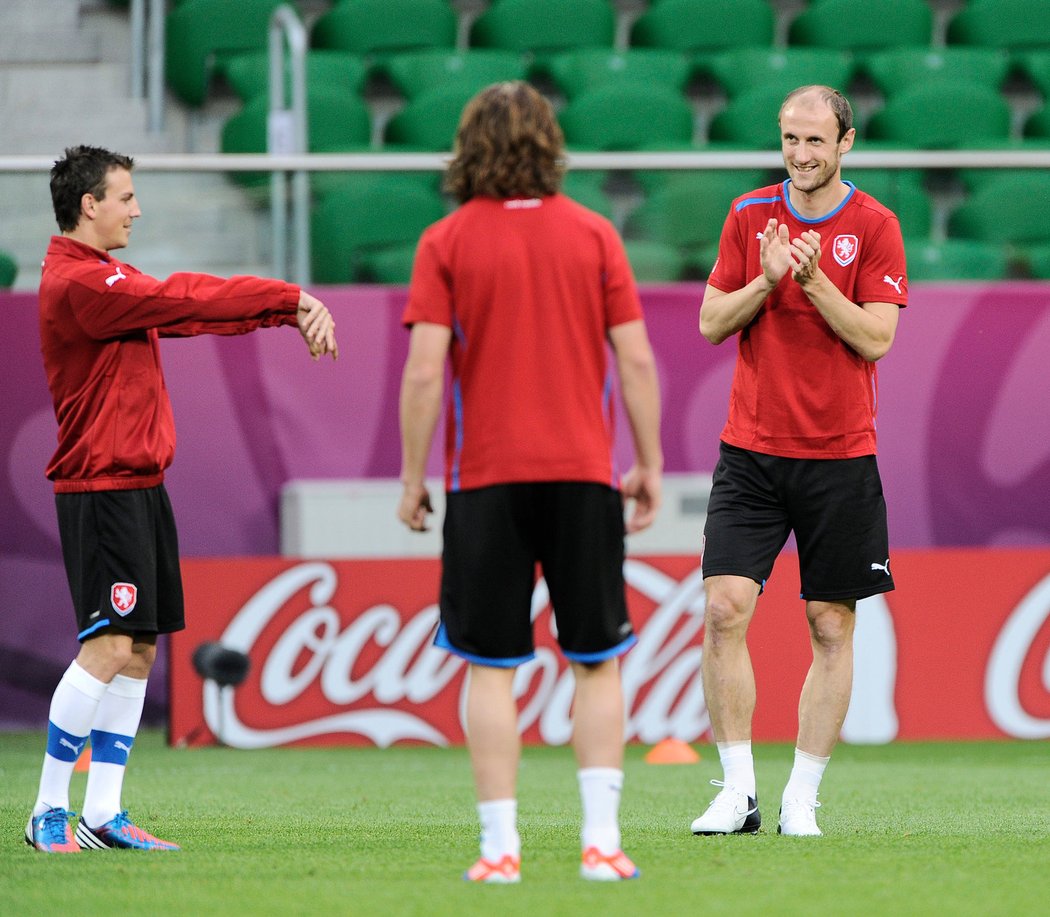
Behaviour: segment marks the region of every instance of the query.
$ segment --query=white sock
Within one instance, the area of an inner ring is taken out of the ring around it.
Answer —
[[[121,811],[121,792],[128,759],[139,725],[144,704],[147,680],[117,675],[110,684],[108,690],[98,706],[90,735],[92,754],[82,815],[88,827],[97,827],[109,821]]]
[[[74,767],[85,744],[100,701],[107,691],[107,684],[93,677],[74,661],[67,669],[54,692],[49,713],[47,749],[43,763],[37,799],[32,813],[37,816],[52,807],[69,810],[69,786]]]
[[[480,802],[477,807],[481,828],[481,855],[484,859],[494,863],[498,862],[506,855],[520,857],[520,841],[516,821],[517,806],[515,798]]]
[[[799,800],[812,803],[816,801],[817,794],[822,777],[830,758],[811,755],[796,748],[793,767],[783,794],[783,800]]]
[[[752,798],[756,798],[756,782],[751,740],[742,741],[717,743],[717,748],[724,773],[724,781],[726,785],[737,789]]]
[[[623,782],[623,772],[619,768],[591,767],[578,770],[578,780],[582,804],[583,816],[581,838],[583,851],[594,846],[604,855],[609,856],[619,852],[621,845],[621,837],[618,819],[618,814]]]

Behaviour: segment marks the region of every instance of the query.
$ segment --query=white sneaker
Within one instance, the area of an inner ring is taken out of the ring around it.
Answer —
[[[820,802],[815,800],[811,802],[797,799],[785,799],[782,803],[779,816],[778,833],[787,836],[819,836],[823,835],[815,820],[815,809],[821,806]]]
[[[691,829],[694,834],[702,835],[746,833],[751,834],[757,833],[761,824],[761,818],[755,798],[721,781],[712,780],[710,784],[723,788],[710,804],[706,812],[692,822]]]

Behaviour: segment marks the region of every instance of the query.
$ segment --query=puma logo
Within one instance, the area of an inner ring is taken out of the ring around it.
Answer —
[[[890,575],[889,565],[890,561],[888,557],[885,564],[875,563],[876,562],[871,563],[871,570],[873,571],[882,570],[887,576]]]
[[[122,279],[126,279],[126,275],[121,270],[119,264],[116,268],[116,273],[106,278],[105,282],[108,287],[112,287],[116,282]]]
[[[902,293],[901,286],[904,278],[902,274],[895,282],[889,275],[884,275],[883,280],[894,288],[899,295]]]
[[[59,745],[67,747],[72,750],[78,756],[85,743],[83,740],[77,745],[75,745],[67,739],[63,737],[59,737]]]

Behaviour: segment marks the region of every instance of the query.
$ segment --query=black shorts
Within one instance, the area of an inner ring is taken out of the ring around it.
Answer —
[[[895,587],[890,573],[886,507],[875,456],[831,460],[783,458],[749,451],[722,443],[708,506],[702,557],[702,576],[733,575],[748,577],[764,586],[791,531],[798,545],[801,599],[844,602],[890,591]]]
[[[546,603],[533,607],[537,562],[546,581],[556,624],[558,643],[568,660],[592,664],[625,653],[636,641],[627,613],[623,572],[625,551],[622,495],[606,485],[578,482],[540,482],[504,484],[448,494],[443,529],[444,540],[440,606],[441,623],[434,643],[472,662],[497,667],[512,667],[532,659],[534,652],[532,619]]]
[[[183,597],[176,530],[170,502],[163,485],[146,489],[56,494],[56,502],[63,555],[78,625],[78,640],[117,630],[145,634],[169,633],[185,628]]]

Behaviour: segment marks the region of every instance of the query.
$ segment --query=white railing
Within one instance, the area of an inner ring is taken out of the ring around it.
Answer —
[[[280,154],[253,153],[237,154],[203,153],[169,154],[146,154],[135,156],[136,170],[167,172],[225,172],[294,171],[317,172],[346,171],[442,171],[450,158],[449,152],[413,153],[377,153]],[[693,152],[596,152],[567,154],[566,160],[569,170],[715,170],[783,167],[783,160],[779,151],[697,151]],[[844,166],[850,169],[983,169],[1050,168],[1050,149],[1035,150],[851,151],[844,160]],[[41,155],[0,155],[0,173],[50,171],[54,158]]]
[[[285,176],[289,173],[305,176],[311,172],[356,171],[443,171],[450,157],[450,153],[373,153],[333,154],[145,154],[135,157],[137,171],[177,173],[270,172]],[[569,170],[709,170],[751,168],[781,169],[783,161],[779,151],[571,153],[566,157]],[[1050,149],[1041,150],[903,151],[850,151],[845,161],[849,169],[975,169],[1038,168],[1050,169]],[[309,258],[308,194],[297,192],[293,204],[296,213],[292,228],[298,261]],[[51,156],[11,155],[0,156],[0,173],[48,173],[55,162]],[[282,245],[274,250],[273,276],[292,278],[286,271],[286,223],[274,228],[275,242],[279,234]],[[296,276],[305,277],[306,273],[297,267]]]

